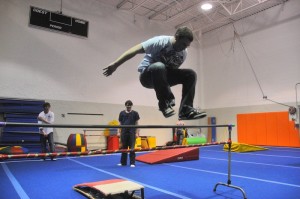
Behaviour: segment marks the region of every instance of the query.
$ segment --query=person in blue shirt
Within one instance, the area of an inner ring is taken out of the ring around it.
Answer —
[[[122,128],[121,130],[120,128],[121,145],[122,143],[121,149],[130,149],[130,165],[131,167],[135,167],[135,156],[136,158],[135,151],[134,152],[136,137],[140,136],[139,135],[139,129],[137,128]],[[125,105],[126,109],[120,112],[119,117],[120,126],[121,125],[138,125],[138,121],[140,117],[137,111],[132,110],[132,108],[133,104],[131,100],[126,100]],[[121,155],[121,158],[119,166],[126,166],[127,164],[127,152],[123,152]]]
[[[178,115],[180,120],[187,120],[198,119],[206,117],[206,112],[194,108],[193,103],[195,92],[195,88],[197,79],[197,75],[193,69],[180,69],[180,67],[185,60],[187,55],[187,49],[193,40],[193,33],[188,27],[181,27],[176,32],[174,36],[157,36],[132,47],[125,52],[117,59],[105,68],[103,74],[106,76],[110,76],[121,65],[138,54],[144,53],[145,55],[137,70],[140,72],[140,81],[143,86],[155,90],[158,101],[159,110],[163,113],[163,115],[167,118],[175,114],[173,107],[175,106],[175,98],[171,90],[171,87],[182,83],[182,97]]]

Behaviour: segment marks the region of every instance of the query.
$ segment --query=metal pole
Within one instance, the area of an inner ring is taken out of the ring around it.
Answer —
[[[144,151],[165,150],[172,149],[185,148],[198,147],[216,145],[226,144],[229,142],[215,142],[213,143],[196,144],[190,145],[185,145],[165,146],[159,146],[151,148],[143,149],[136,149],[132,150],[130,149],[110,150],[98,150],[92,151],[78,152],[74,152],[46,153],[38,153],[18,154],[12,155],[0,154],[0,160],[10,159],[31,158],[53,157],[74,156],[81,156],[96,155],[100,155],[116,153],[121,153],[135,151],[135,152]]]
[[[216,190],[219,185],[228,187],[236,189],[241,191],[243,195],[244,199],[248,199],[247,198],[245,191],[242,188],[237,186],[231,185],[231,143],[232,145],[231,137],[231,133],[233,125],[229,125],[228,128],[228,134],[229,132],[228,140],[227,145],[228,143],[228,176],[227,183],[220,182],[215,185],[213,191],[216,192]]]
[[[64,128],[176,128],[179,126],[175,125],[94,125],[74,124],[48,124],[28,123],[22,123],[4,122],[0,122],[0,127],[45,127]],[[197,125],[188,125],[184,127],[187,128],[199,128],[222,127],[227,127],[231,125],[205,125],[201,126]]]
[[[228,179],[227,184],[229,184],[230,186],[231,182],[231,147],[232,143],[231,136],[232,127],[230,125],[228,128],[228,135],[229,133],[228,140]]]

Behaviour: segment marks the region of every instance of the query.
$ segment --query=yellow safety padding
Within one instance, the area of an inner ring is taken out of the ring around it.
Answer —
[[[147,140],[148,139],[149,148],[155,148],[156,146],[156,137],[154,136],[148,136]]]
[[[135,145],[135,149],[141,149],[142,148],[141,143],[141,137],[137,137],[136,140]]]
[[[231,145],[231,151],[234,152],[252,152],[257,151],[268,150],[268,149],[263,147],[251,145],[246,144],[242,143],[237,143],[233,142]],[[226,151],[228,151],[228,144],[225,144],[223,149]]]
[[[148,148],[155,148],[156,146],[156,137],[154,136],[142,136],[141,139],[141,146],[143,149]]]

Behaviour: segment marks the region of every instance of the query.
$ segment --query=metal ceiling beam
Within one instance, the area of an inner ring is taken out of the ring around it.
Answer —
[[[232,12],[224,5],[225,4],[220,1],[218,1],[218,2],[229,15],[232,15]],[[241,3],[242,0],[240,0],[239,4],[240,3]]]
[[[219,3],[229,15],[234,15],[236,14],[247,10],[260,5],[269,1],[271,0],[255,0],[250,6],[243,8],[241,8],[242,5],[244,0],[239,0],[239,3],[235,7],[233,11],[230,11],[227,6],[223,3],[225,2],[221,0],[217,3]],[[242,9],[237,9],[240,8]],[[231,6],[233,6],[232,4]]]
[[[116,5],[117,9],[123,8],[125,4],[131,4],[130,8],[126,7],[132,12],[143,11],[146,9],[151,10],[151,12],[143,12],[142,16],[146,16],[151,15],[147,18],[150,20],[154,20],[160,15],[164,17],[164,18],[161,17],[157,18],[165,23],[175,23],[175,28],[187,24],[192,23],[191,25],[195,26],[200,23],[199,27],[207,32],[211,30],[223,26],[226,22],[232,21],[231,17],[235,16],[236,20],[243,18],[262,11],[271,7],[287,2],[289,0],[197,0],[193,5],[186,8],[182,6],[176,7],[177,4],[181,5],[181,2],[185,3],[190,0],[175,0],[171,1],[159,0],[123,0]],[[206,14],[201,12],[193,14],[189,11],[193,11],[204,2],[210,2],[216,5],[214,13],[225,15],[223,16],[216,16],[212,13]],[[210,21],[202,21],[206,18]],[[152,2],[151,4],[146,4],[146,2]],[[195,31],[201,30],[197,28],[199,30],[193,30]],[[243,14],[244,12],[247,16]],[[178,19],[178,22],[175,21]]]
[[[116,7],[118,10],[120,8],[130,0],[123,0],[123,1],[119,3]]]
[[[202,2],[199,2],[183,10],[177,14],[172,16],[172,17],[169,18],[164,22],[168,22],[173,20],[179,17],[189,11],[193,9],[194,9],[195,6],[199,6]]]
[[[242,5],[242,1],[240,1],[234,10],[234,12],[236,12],[238,8]]]
[[[133,11],[140,7],[147,2],[151,0],[143,0],[143,1],[137,4],[137,5],[130,9],[132,11]]]
[[[251,8],[255,7],[264,3],[268,1],[271,1],[269,0],[262,0],[260,1],[258,0],[257,3],[254,4],[243,9],[241,9],[232,13],[232,15],[237,14],[237,13],[245,11]]]
[[[167,6],[166,6],[160,10],[148,17],[149,20],[150,18],[150,20],[157,16],[158,15],[173,7],[175,5],[179,2],[184,1],[182,0],[178,0],[178,2],[176,0],[174,1],[170,4]]]
[[[204,14],[203,15],[207,17],[212,23],[219,23],[223,21],[230,19],[230,21],[232,16],[244,11],[248,10],[249,9],[264,3],[271,0],[259,0],[259,2],[256,0],[257,2],[254,4],[238,11],[230,12],[228,8],[227,8],[222,4],[226,1],[222,0],[218,0],[218,2],[222,7],[223,8],[228,12],[229,16],[225,16],[222,18],[217,20],[213,20],[208,16]],[[189,23],[194,20],[196,20],[201,17],[203,16],[201,15],[197,15],[197,16],[190,19],[178,25],[176,25],[177,28],[181,26]],[[235,9],[236,10],[238,6],[239,7],[243,0],[239,0],[239,2]],[[211,24],[207,25],[210,26]],[[218,10],[218,8],[215,9]],[[286,1],[288,0],[283,0]],[[216,2],[215,0],[214,2]],[[281,4],[280,2],[279,4]],[[219,14],[221,14],[220,12]]]
[[[201,32],[204,33],[205,33],[216,29],[226,25],[242,19],[246,17],[251,16],[249,15],[247,16],[245,16],[236,20],[231,19],[232,16],[227,16],[221,19],[215,20],[214,23],[210,24],[209,23],[206,27],[202,28],[204,27],[195,30],[195,31],[199,31],[210,27],[218,23],[223,24],[219,26],[217,26],[214,28],[210,29],[205,32]],[[284,3],[288,1],[289,0],[279,0],[281,1],[276,1],[278,2],[270,7],[267,8],[270,8],[276,6],[277,6]],[[252,16],[252,14],[256,14],[263,11],[264,10],[266,10],[264,9],[262,10],[261,10],[251,14]],[[262,0],[260,1],[264,3],[266,0]],[[226,20],[230,20],[230,22],[226,23]],[[268,0],[266,1],[270,1]]]
[[[176,25],[175,29],[176,28],[177,28],[186,24],[190,23],[190,22],[195,20],[199,20],[199,18],[203,18],[205,17],[210,21],[211,21],[212,24],[214,21],[211,16],[210,18],[207,14],[203,13],[202,13],[198,14],[198,15],[191,18],[187,20],[180,24]],[[214,11],[213,15],[215,15],[218,11],[218,7],[214,9]]]

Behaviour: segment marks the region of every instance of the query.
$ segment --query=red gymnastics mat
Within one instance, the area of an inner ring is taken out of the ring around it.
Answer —
[[[184,161],[193,160],[198,160],[199,158],[199,147],[191,147],[187,148],[181,148],[173,149],[161,150],[142,155],[136,157],[136,160],[142,162],[150,164],[156,164],[174,162]]]

